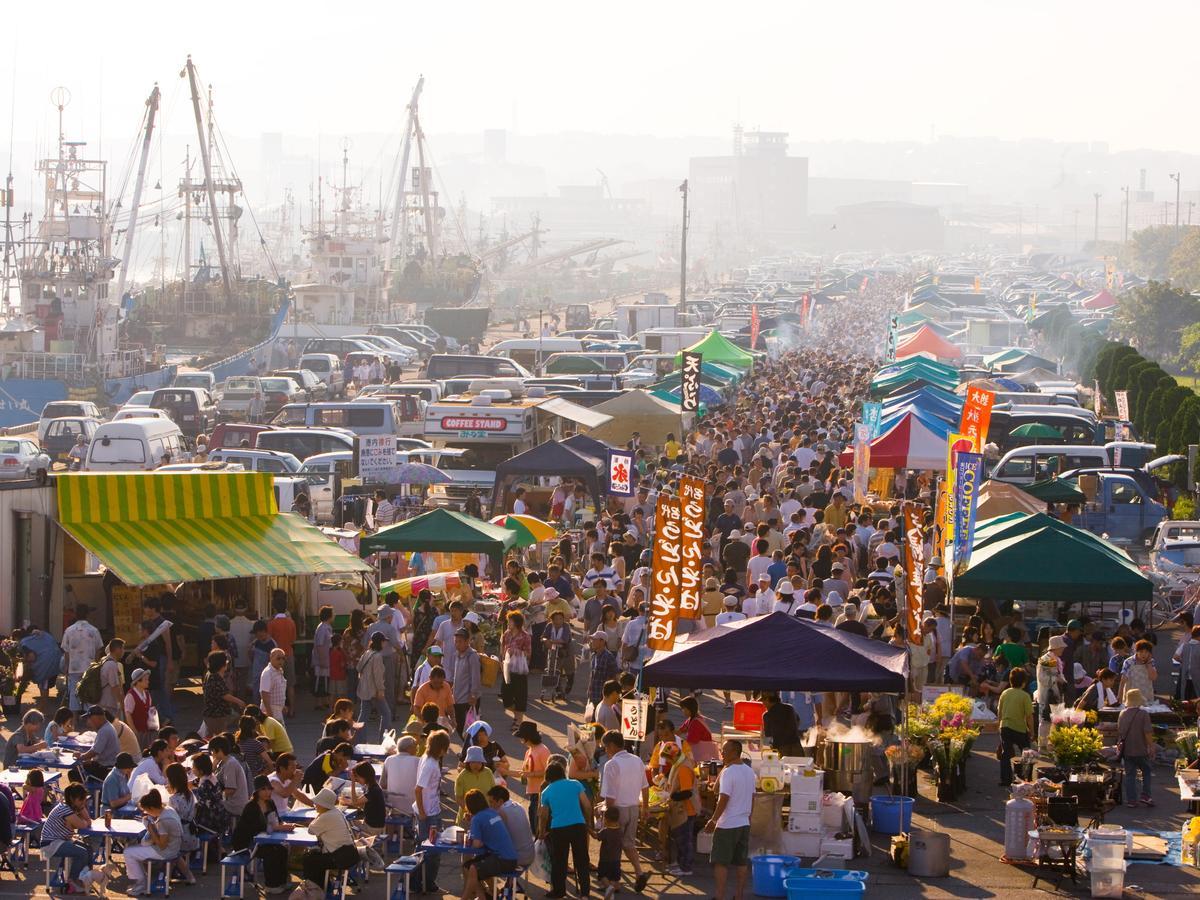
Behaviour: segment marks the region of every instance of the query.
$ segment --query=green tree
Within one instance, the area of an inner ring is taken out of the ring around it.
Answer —
[[[1102,390],[1111,397],[1113,372],[1117,362],[1124,356],[1130,354],[1136,355],[1136,351],[1125,343],[1109,341],[1096,357],[1094,378],[1099,380]]]
[[[1193,394],[1180,405],[1173,416],[1171,437],[1167,452],[1172,453],[1186,453],[1187,444],[1197,442],[1197,437],[1200,432],[1200,398]]]
[[[1182,330],[1180,337],[1180,347],[1177,361],[1182,371],[1195,376],[1200,374],[1200,323],[1193,323]]]
[[[1143,376],[1152,375],[1156,378],[1161,371],[1157,363],[1149,360],[1144,360],[1128,368],[1126,377],[1130,418],[1136,425],[1135,415],[1139,408],[1139,402],[1142,398]]]
[[[1189,291],[1200,288],[1200,227],[1188,227],[1183,230],[1183,235],[1170,254],[1168,262],[1168,272],[1170,280],[1175,286]]]
[[[1200,322],[1200,301],[1185,291],[1176,290],[1167,283],[1152,281],[1120,296],[1113,323],[1119,336],[1126,338],[1140,353],[1149,358],[1164,360],[1174,359],[1178,353],[1181,332],[1189,325]]]
[[[1171,377],[1156,363],[1152,363],[1152,368],[1143,371],[1139,374],[1136,386],[1136,398],[1131,398],[1131,414],[1140,429],[1144,427],[1144,417],[1148,400],[1161,381]]]
[[[1159,280],[1170,277],[1170,258],[1181,238],[1178,229],[1168,225],[1145,228],[1134,233],[1129,242],[1128,265],[1145,277]]]
[[[1138,427],[1141,433],[1151,435],[1155,434],[1165,415],[1166,403],[1169,396],[1178,385],[1174,378],[1165,375],[1159,381],[1143,405],[1140,423]]]
[[[1111,392],[1128,390],[1130,385],[1129,373],[1132,368],[1147,361],[1139,353],[1121,355],[1115,363],[1110,380]]]

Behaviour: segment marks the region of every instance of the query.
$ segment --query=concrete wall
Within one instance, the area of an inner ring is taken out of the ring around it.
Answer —
[[[15,626],[28,622],[48,629],[56,635],[61,633],[62,611],[62,535],[57,523],[57,500],[53,483],[40,487],[30,481],[0,485],[0,620],[0,632],[7,633]]]

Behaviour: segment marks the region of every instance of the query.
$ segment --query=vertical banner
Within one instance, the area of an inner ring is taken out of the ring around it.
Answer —
[[[681,558],[679,618],[694,620],[701,618],[702,609],[701,605],[703,525],[706,507],[705,482],[700,478],[686,476],[680,479],[681,535]]]
[[[699,391],[702,354],[697,352],[683,350],[682,357],[680,407],[682,413],[699,411]]]
[[[757,345],[760,329],[760,321],[758,307],[757,303],[753,303],[751,307],[749,328],[750,326],[750,347],[752,350],[757,349]]]
[[[609,451],[608,458],[608,494],[627,497],[633,495],[634,491],[633,464],[633,454],[627,451],[614,449]]]
[[[869,430],[869,440],[877,437],[881,434],[882,418],[882,402],[863,401],[863,416],[862,420]]]
[[[1114,441],[1116,444],[1113,449],[1112,464],[1115,468],[1121,466],[1122,450],[1120,443],[1126,439],[1126,426],[1124,422],[1118,422],[1114,429]]]
[[[911,501],[905,503],[903,508],[904,524],[904,538],[906,566],[906,588],[905,625],[910,641],[917,633],[917,626],[920,619],[919,609],[922,602],[925,563],[922,531],[923,507],[919,504]]]
[[[960,431],[972,439],[975,451],[981,452],[985,443],[990,425],[990,419],[996,395],[991,391],[974,387],[968,389],[960,420]]]
[[[854,503],[864,503],[867,499],[870,462],[870,427],[864,423],[854,423],[853,481]]]
[[[945,561],[946,555],[945,549],[948,532],[947,519],[947,511],[951,505],[948,501],[948,478],[939,479],[934,510],[934,538],[933,542],[934,554]]]
[[[1112,291],[1115,286],[1115,264],[1111,259],[1107,259],[1105,266],[1105,284],[1106,290]]]
[[[954,540],[953,557],[956,570],[961,570],[968,563],[975,521],[979,485],[982,474],[983,454],[971,452],[959,452],[956,460],[954,510]]]
[[[800,317],[802,326],[807,327],[809,323],[809,319],[811,308],[812,299],[809,293],[802,294],[801,302]]]
[[[1123,422],[1129,422],[1128,394],[1127,391],[1114,391],[1118,418]]]
[[[674,645],[679,614],[681,553],[681,510],[679,500],[660,494],[657,502],[652,567],[651,601],[647,645],[652,650],[671,650]]]
[[[1094,411],[1097,417],[1101,417],[1102,413],[1102,393],[1098,379],[1094,381]]]
[[[944,564],[949,572],[946,550],[953,551],[954,541],[954,533],[953,502],[955,486],[955,464],[957,456],[960,452],[972,452],[978,450],[972,438],[964,434],[951,432],[948,436],[947,445],[947,460],[943,496],[939,496],[939,512],[938,519],[942,526],[942,545],[939,550]]]

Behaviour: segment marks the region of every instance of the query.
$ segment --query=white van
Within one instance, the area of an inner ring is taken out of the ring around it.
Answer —
[[[1028,484],[1048,478],[1055,474],[1078,468],[1103,468],[1111,465],[1109,451],[1103,446],[1059,445],[1032,445],[1014,449],[1005,454],[991,472],[991,479],[1016,484]]]
[[[424,401],[414,395],[402,395],[394,398],[310,403],[290,403],[281,408],[269,422],[278,427],[345,428],[357,435],[375,435],[390,434],[394,436],[416,437],[421,435],[424,427]]]
[[[559,352],[584,352],[584,342],[577,338],[554,337],[510,339],[500,341],[487,350],[486,355],[511,359],[530,371],[537,371],[551,354]]]
[[[150,471],[161,465],[164,454],[169,454],[171,461],[184,462],[185,450],[182,431],[174,422],[169,420],[136,418],[100,424],[91,440],[83,470],[88,471]]]

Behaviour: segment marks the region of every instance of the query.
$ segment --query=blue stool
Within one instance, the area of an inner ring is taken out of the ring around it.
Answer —
[[[410,875],[422,864],[423,858],[421,854],[410,857],[402,857],[386,867],[386,900],[408,900],[410,893]]]
[[[54,858],[44,855],[45,869],[45,885],[48,892],[65,890],[67,882],[65,871],[65,860],[58,858],[56,863]]]
[[[492,879],[492,900],[516,900],[519,881],[525,870],[519,866],[513,872]]]
[[[228,855],[221,860],[222,897],[243,899],[246,867],[251,863],[251,855],[249,849],[238,853]]]
[[[328,869],[325,874],[325,896],[326,900],[344,900],[345,896],[345,888],[346,870]]]
[[[9,857],[11,862],[24,868],[28,867],[28,855],[33,834],[37,831],[40,826],[26,825],[17,825],[14,830],[14,838]]]
[[[207,874],[208,861],[210,846],[219,836],[212,832],[202,832],[197,836],[200,843],[198,847],[191,855],[190,866],[193,872],[199,871],[202,874]]]
[[[403,837],[411,827],[413,817],[405,815],[394,814],[388,816],[385,820],[385,826],[388,830],[386,845],[386,853],[398,855],[402,852]]]

